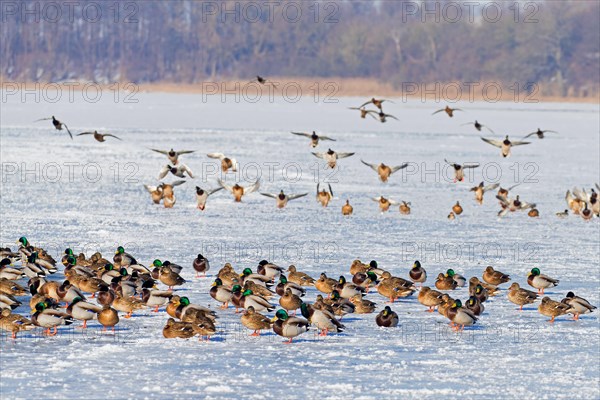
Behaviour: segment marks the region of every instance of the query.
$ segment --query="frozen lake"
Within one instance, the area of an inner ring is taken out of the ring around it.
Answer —
[[[600,302],[600,243],[598,218],[586,223],[579,215],[560,220],[554,214],[565,209],[564,193],[573,186],[590,188],[599,181],[600,118],[598,105],[567,104],[459,103],[465,111],[450,119],[444,114],[430,115],[445,104],[400,101],[383,108],[400,119],[383,124],[347,109],[365,100],[348,98],[327,104],[304,98],[297,103],[265,100],[253,103],[215,96],[138,93],[134,104],[106,95],[97,103],[87,103],[77,96],[54,103],[12,95],[3,99],[0,117],[2,176],[0,236],[2,246],[16,247],[15,241],[22,235],[59,258],[66,246],[90,255],[97,250],[110,257],[119,244],[146,266],[157,257],[185,266],[182,276],[189,281],[178,291],[201,305],[218,305],[207,293],[213,279],[195,279],[190,263],[201,252],[211,261],[211,277],[227,261],[239,272],[265,258],[281,266],[294,265],[316,277],[325,270],[333,278],[347,276],[352,259],[374,260],[394,274],[406,278],[414,260],[421,260],[432,287],[437,274],[450,268],[467,277],[480,276],[488,264],[508,274],[524,287],[528,271],[535,266],[561,282],[547,294],[558,301],[571,290],[598,306]],[[414,296],[391,305],[401,318],[399,328],[383,330],[375,325],[375,314],[346,316],[346,332],[323,339],[306,332],[289,347],[273,334],[250,339],[233,310],[219,311],[219,332],[210,343],[162,338],[166,313],[139,312],[129,320],[121,319],[117,335],[101,335],[96,321],[85,334],[65,327],[55,338],[44,338],[38,329],[14,341],[2,333],[0,393],[11,398],[187,398],[191,397],[298,398],[431,398],[478,397],[597,398],[600,381],[600,342],[598,312],[579,318],[561,317],[552,325],[532,305],[519,313],[503,292],[489,302],[478,324],[460,334],[452,332],[443,316],[427,313]],[[310,194],[277,211],[273,200],[254,192],[237,205],[224,190],[210,198],[204,213],[195,208],[194,186],[216,187],[216,161],[206,157],[207,152],[223,152],[238,159],[242,172],[226,176],[228,184],[238,179],[246,184],[261,176],[261,191]],[[172,210],[153,205],[142,184],[157,184],[158,172],[168,159],[147,148],[197,150],[181,159],[197,176],[175,190],[178,202]],[[521,183],[512,193],[538,205],[540,219],[514,212],[498,220],[498,203],[491,192],[480,207],[468,189],[484,179],[506,187]],[[323,169],[324,162],[310,154],[308,139],[289,134],[291,130],[324,133],[338,141],[321,143],[316,151],[356,152],[355,156],[341,160],[337,171]],[[539,128],[560,132],[515,148],[511,157],[502,159],[500,150],[481,141],[479,137],[518,139]],[[49,121],[31,122],[54,114],[75,133],[94,129],[115,134],[124,140],[99,143],[88,136],[72,139],[53,129]],[[412,202],[412,215],[402,217],[396,207],[382,215],[371,198],[381,196]],[[359,159],[372,163],[411,164],[384,184]],[[454,183],[444,160],[481,163],[462,183]],[[316,181],[330,181],[335,198],[325,210],[315,200]],[[466,211],[453,222],[446,218],[457,199]],[[495,134],[460,125],[476,119],[494,130]],[[354,207],[354,216],[345,219],[339,211],[347,198]],[[375,292],[368,295],[382,309],[386,300]],[[467,287],[449,294],[467,300]],[[312,302],[318,293],[312,287],[305,298]],[[29,316],[28,306],[15,310]],[[52,279],[65,279],[60,271]]]

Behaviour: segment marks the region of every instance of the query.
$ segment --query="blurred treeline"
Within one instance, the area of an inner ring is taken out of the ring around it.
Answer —
[[[65,7],[60,17],[42,1],[15,1],[16,10],[3,1],[0,49],[0,74],[4,79],[26,81],[90,80],[103,83],[117,81],[195,83],[207,80],[250,79],[257,74],[280,77],[341,78],[369,78],[399,86],[401,82],[497,81],[503,84],[535,82],[544,87],[547,95],[562,96],[587,96],[597,94],[600,83],[600,1],[578,1],[494,2],[493,7],[484,1],[461,4],[462,15],[457,20],[456,7],[446,1],[282,1],[268,6],[266,2],[220,1],[95,1],[79,0],[74,8],[72,22]],[[497,22],[492,22],[500,6],[503,14]],[[293,22],[300,8],[302,14],[297,22]],[[95,22],[98,7],[102,14]],[[425,10],[435,10],[428,14],[420,15]],[[486,5],[487,18],[482,17]],[[474,19],[470,20],[470,6]]]

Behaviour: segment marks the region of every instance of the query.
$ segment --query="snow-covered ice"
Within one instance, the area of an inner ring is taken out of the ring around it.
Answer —
[[[1,245],[15,247],[15,240],[23,235],[58,258],[67,246],[90,255],[97,249],[107,256],[120,244],[147,266],[156,257],[186,266],[182,274],[189,282],[178,290],[196,303],[218,307],[207,292],[213,279],[196,279],[190,264],[200,252],[211,261],[211,276],[227,261],[239,271],[265,258],[286,268],[290,263],[316,277],[324,271],[334,278],[348,273],[352,259],[375,260],[395,275],[406,277],[414,260],[420,259],[432,285],[438,272],[451,268],[465,276],[480,276],[488,264],[508,274],[525,287],[527,272],[534,266],[561,282],[547,294],[558,301],[570,290],[599,306],[600,220],[586,222],[576,215],[560,220],[554,214],[565,209],[564,192],[574,186],[590,188],[599,180],[600,119],[597,105],[565,104],[464,103],[454,118],[430,113],[444,104],[397,101],[384,109],[401,120],[382,124],[372,119],[361,119],[346,107],[360,105],[361,99],[342,98],[338,104],[269,102],[247,103],[193,95],[139,93],[137,104],[116,103],[106,97],[94,104],[64,99],[55,104],[9,97],[1,109]],[[477,325],[457,335],[438,313],[428,314],[414,296],[391,305],[401,318],[397,329],[379,329],[375,324],[375,314],[345,316],[346,332],[323,339],[306,332],[288,346],[272,333],[251,339],[232,309],[219,312],[219,331],[209,344],[191,340],[166,340],[161,336],[167,313],[140,312],[118,324],[117,335],[101,334],[95,321],[85,333],[64,327],[56,337],[44,338],[37,329],[14,340],[2,333],[0,391],[2,398],[260,398],[475,398],[599,398],[600,344],[598,312],[582,316],[578,322],[565,315],[551,325],[532,305],[521,312],[502,294],[486,303],[486,310]],[[310,194],[277,211],[273,200],[253,193],[237,205],[224,190],[210,197],[204,213],[194,207],[194,186],[216,187],[215,161],[204,155],[215,151],[233,155],[241,164],[240,180],[249,184],[261,170],[261,191]],[[175,189],[177,203],[172,210],[153,205],[142,184],[156,184],[159,170],[168,160],[147,148],[198,150],[181,158],[198,177]],[[522,183],[513,191],[539,208],[539,220],[514,212],[499,220],[496,215],[499,208],[493,193],[487,193],[483,206],[477,205],[469,188],[481,182],[484,172],[490,182],[500,172],[502,187]],[[316,131],[337,139],[316,148],[358,153],[342,161],[336,174],[322,168],[323,161],[311,155],[307,139],[289,134],[291,130]],[[479,136],[519,138],[539,127],[560,132],[514,149],[511,158],[502,159],[499,150],[479,140]],[[92,129],[114,133],[124,141],[95,142],[90,136],[70,139],[47,122],[30,122],[53,114],[67,123],[74,133]],[[382,215],[371,198],[381,195],[412,202],[412,215],[400,216],[397,207]],[[454,183],[442,160],[482,163],[463,183]],[[383,184],[360,159],[373,163],[412,164]],[[329,177],[336,198],[325,210],[314,199],[317,172],[321,181]],[[466,211],[453,222],[445,217],[458,199]],[[459,124],[476,119],[492,128],[496,135]],[[354,207],[354,216],[343,219],[340,209],[347,198]],[[463,288],[450,294],[466,301],[468,290]],[[371,292],[368,297],[383,307],[385,298]],[[311,287],[306,298],[313,301],[317,292]],[[16,311],[29,316],[27,306]],[[60,272],[51,279],[64,279]]]

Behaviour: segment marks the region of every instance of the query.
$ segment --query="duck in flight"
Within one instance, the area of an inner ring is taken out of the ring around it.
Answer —
[[[393,101],[385,99],[380,99],[372,98],[372,99],[366,102],[359,107],[359,109],[364,107],[369,104],[373,104],[375,106],[381,111],[382,111],[382,103],[386,101],[391,103],[395,103]]]
[[[52,120],[52,123],[54,127],[58,130],[62,130],[63,126],[69,134],[72,140],[73,136],[68,127],[66,124],[58,120],[53,116],[52,117],[39,119],[33,122],[36,122],[46,120]]]
[[[434,115],[441,112],[445,112],[448,116],[452,118],[455,111],[463,111],[462,109],[456,108],[452,108],[448,106],[444,107],[446,108],[440,109],[432,113],[432,115]]]
[[[462,182],[464,179],[464,169],[469,169],[476,168],[480,165],[478,163],[474,164],[463,164],[463,165],[451,162],[445,159],[446,164],[451,165],[454,169],[454,176],[455,174],[454,182]]]
[[[406,168],[408,166],[408,162],[398,166],[393,166],[391,167],[381,162],[379,165],[368,163],[361,159],[361,162],[365,165],[369,167],[378,173],[379,177],[382,182],[386,182],[391,175],[399,170]]]
[[[236,172],[238,167],[238,163],[237,163],[236,159],[227,157],[222,153],[208,153],[207,156],[214,159],[219,159],[221,162],[222,172],[226,172],[230,169],[234,172]]]
[[[379,122],[383,123],[387,122],[387,118],[391,118],[397,120],[399,119],[394,116],[390,114],[388,114],[384,113],[381,109],[379,112],[373,110],[369,110],[366,112],[374,118],[377,119],[376,114],[379,118]]]
[[[312,154],[317,157],[325,160],[330,168],[335,168],[337,164],[337,160],[340,159],[349,157],[355,154],[356,153],[338,153],[332,150],[333,149],[328,149],[328,151],[326,152],[321,153],[317,152],[317,153],[313,152]]]
[[[489,131],[494,134],[496,133],[493,130],[486,126],[480,123],[476,120],[473,122],[468,122],[460,125],[462,126],[469,125],[473,125],[477,131],[481,131],[484,127]]]
[[[195,151],[191,150],[188,150],[176,151],[172,148],[168,151],[156,149],[149,149],[151,150],[158,153],[163,154],[167,156],[171,164],[176,165],[178,164],[178,159],[180,155],[192,153]]]
[[[262,192],[260,194],[264,196],[276,199],[276,204],[277,208],[284,208],[287,204],[290,201],[307,195],[309,193],[304,193],[292,195],[286,195],[282,189],[279,194],[274,194]]]
[[[277,83],[275,83],[259,75],[256,76],[256,83],[257,82],[263,85],[270,84],[274,86],[275,87],[277,87]],[[251,81],[251,82],[255,82],[255,81]]]
[[[219,184],[228,191],[233,194],[235,202],[241,202],[242,197],[251,193],[259,189],[260,185],[260,181],[258,179],[255,183],[248,187],[243,187],[237,183],[232,186],[225,184],[222,180],[218,180]]]
[[[557,133],[558,135],[558,132],[550,130],[542,130],[539,128],[538,127],[537,131],[528,134],[522,139],[525,139],[533,135],[537,135],[537,136],[539,139],[543,139],[546,132],[547,133]]]
[[[194,178],[192,171],[184,164],[181,164],[177,166],[172,166],[167,164],[160,170],[158,178],[159,180],[164,178],[169,172],[176,176],[180,178],[185,178],[186,173],[190,178]]]
[[[317,135],[315,131],[313,131],[311,135],[311,133],[299,132],[291,132],[292,134],[307,137],[311,139],[311,145],[313,148],[317,147],[320,140],[336,141],[337,140],[327,137],[328,136]]]
[[[214,189],[211,189],[207,190],[202,188],[198,186],[195,187],[196,192],[196,196],[197,206],[198,209],[203,211],[205,208],[208,197],[214,193],[218,191],[223,189],[223,187],[221,186]]]
[[[112,134],[102,134],[98,133],[96,130],[92,132],[83,132],[77,135],[77,136],[88,135],[93,135],[94,139],[98,141],[99,142],[103,142],[105,141],[105,137],[112,137],[121,140],[120,138]]]
[[[376,114],[376,111],[372,110],[368,110],[364,107],[349,107],[349,109],[354,110],[358,110],[360,111],[360,115],[362,119],[365,119],[367,115],[369,115],[370,112],[375,112]]]
[[[520,141],[513,141],[509,140],[509,136],[507,134],[503,141],[489,139],[481,137],[481,139],[485,142],[501,149],[501,153],[504,158],[510,156],[512,147],[515,146],[530,144],[530,142]]]

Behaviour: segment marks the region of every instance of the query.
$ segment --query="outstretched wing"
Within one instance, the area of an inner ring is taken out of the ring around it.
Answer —
[[[149,149],[151,150],[158,153],[166,155],[168,155],[168,151],[161,150],[155,149]]]
[[[65,127],[71,138],[72,140],[73,138],[73,136],[67,125],[64,123],[61,124]]]
[[[175,181],[170,185],[174,187],[186,183],[186,181],[184,180],[177,180],[179,181]]]
[[[248,187],[244,188],[244,195],[249,194],[259,189],[260,185],[260,180],[257,180],[254,184]]]
[[[302,132],[290,132],[293,134],[301,136],[309,137],[313,136],[311,134]]]
[[[440,109],[436,111],[431,114],[434,115],[438,113],[443,112],[446,110],[444,109]]]
[[[496,184],[491,184],[483,187],[483,191],[484,193],[488,191],[496,189],[498,186],[499,188],[499,183],[494,183]]]
[[[206,155],[210,158],[218,159],[222,160],[226,156],[222,153],[209,153]]]
[[[532,142],[520,141],[511,141],[511,145],[514,146],[516,146],[529,144]]]
[[[331,141],[335,141],[337,140],[326,136],[319,136],[319,140],[326,140]]]
[[[503,141],[494,140],[481,137],[481,140],[496,147],[501,148],[503,143],[501,142]]]
[[[146,185],[145,184],[143,185],[148,192],[151,193],[155,192],[158,188],[158,186],[154,186]]]
[[[391,119],[399,120],[398,118],[390,114],[384,114],[386,118],[393,118]]]
[[[52,120],[52,117],[48,117],[50,118],[42,118],[34,121],[32,122],[36,122],[48,120]]]
[[[187,165],[183,164],[181,164],[179,168],[180,170],[181,171],[188,174],[190,178],[194,178],[193,174],[191,170]]]
[[[104,136],[112,137],[118,139],[118,140],[122,140],[122,139],[112,134],[105,134]]]
[[[195,152],[195,150],[184,150],[180,151],[176,151],[177,155],[189,154]]]
[[[226,184],[222,181],[223,180],[218,179],[218,182],[220,186],[230,192],[234,191],[233,190],[233,187]]]
[[[328,183],[329,192],[333,198],[334,195],[332,191],[331,185]]]
[[[368,163],[361,159],[361,162],[365,165],[369,167],[375,171],[376,172],[378,172],[378,167],[377,165]]]
[[[209,196],[218,191],[222,190],[224,188],[222,187],[217,187],[217,188],[209,190],[206,191],[206,192]]]
[[[290,200],[293,200],[298,198],[306,196],[309,193],[303,193],[301,194],[297,194],[288,196],[289,201]]]
[[[409,165],[408,163],[404,163],[404,164],[397,166],[391,167],[391,169],[392,173],[397,172],[397,171],[405,168]]]
[[[311,152],[314,156],[319,158],[324,159],[325,157],[325,153],[313,152]]]
[[[78,134],[77,135],[77,136],[88,135],[92,135],[95,133],[93,132],[83,132]]]
[[[269,193],[261,192],[260,192],[261,195],[272,198],[277,198],[277,196],[278,195]]]
[[[160,180],[164,178],[168,173],[170,170],[169,165],[166,165],[162,167],[159,173],[158,179]]]
[[[496,195],[496,197],[502,204],[506,206],[510,205],[510,203],[506,197],[504,196]]]
[[[349,157],[355,154],[354,152],[350,153],[337,153],[337,158],[340,159]]]
[[[466,164],[462,166],[463,169],[474,168],[480,167],[478,166],[481,164],[477,163],[475,164]]]
[[[449,160],[445,159],[444,160],[446,163],[447,164],[451,166],[454,166],[456,163],[448,161]]]

